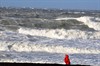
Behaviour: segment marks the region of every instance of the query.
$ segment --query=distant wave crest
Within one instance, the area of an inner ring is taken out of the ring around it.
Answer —
[[[85,16],[81,16],[83,17],[73,18],[68,18],[70,17],[66,18],[68,17],[62,18],[58,18],[54,20],[65,20],[74,19],[78,21],[83,22],[83,23],[91,28],[92,28],[96,30],[100,30],[100,18],[93,17]]]

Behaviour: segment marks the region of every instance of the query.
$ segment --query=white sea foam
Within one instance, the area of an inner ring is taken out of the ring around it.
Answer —
[[[84,39],[73,39],[75,40],[71,39],[72,40],[64,39],[57,39],[49,38],[41,36],[32,36],[28,35],[30,36],[24,34],[20,34],[15,32],[6,31],[2,31],[1,33],[0,31],[0,62],[13,62],[11,63],[15,62],[22,63],[20,62],[25,63],[23,62],[30,63],[55,63],[64,64],[63,59],[64,59],[64,55],[67,54],[70,56],[71,63],[74,64],[83,64],[94,65],[96,64],[97,66],[100,64],[97,64],[100,60],[97,59],[99,58],[98,54],[100,54],[100,41],[98,40],[86,39],[82,40]],[[94,56],[95,58],[95,59],[93,58]],[[98,60],[98,62],[95,61]]]
[[[69,30],[63,29],[38,29],[22,28],[18,29],[18,32],[8,31],[0,31],[0,62],[16,62],[36,63],[55,63],[64,64],[63,59],[65,54],[69,54],[70,58],[72,64],[83,64],[94,65],[99,66],[100,63],[99,62],[98,58],[100,58],[100,33],[99,29],[100,26],[96,26],[95,25],[100,23],[99,20],[99,18],[94,19],[93,17],[82,17],[78,18],[67,18],[55,19],[58,20],[64,20],[75,19],[82,22],[92,28],[99,31],[84,31],[73,29]],[[94,56],[95,58],[95,59],[93,58]],[[94,25],[95,27],[93,27]],[[91,25],[93,26],[90,26]]]
[[[37,44],[39,43],[34,44],[36,43],[22,42],[7,42],[9,43],[5,42],[0,42],[0,48],[1,46],[0,51],[10,51],[23,52],[35,52],[33,51],[38,52],[43,52],[56,53],[65,53],[66,55],[66,53],[70,54],[79,53],[92,54],[90,53],[95,54],[96,54],[100,53],[100,49],[99,51],[97,48],[92,49],[90,48],[80,48],[82,47],[78,48],[76,47],[78,46],[72,47],[67,47],[69,46],[64,47],[63,45],[61,46],[62,45],[58,46],[60,44],[56,45],[58,44],[51,45],[50,46],[48,41],[48,44],[43,44],[41,43]],[[66,43],[67,45],[67,42]]]
[[[82,22],[87,25],[87,26],[96,30],[100,30],[100,18],[93,17],[87,16],[84,16],[76,18],[70,17],[60,18],[54,19],[57,20],[64,20],[75,19]]]
[[[99,40],[91,40],[91,41],[88,39],[84,40],[86,39],[82,40],[82,39],[77,40],[79,39],[74,40],[70,39],[72,40],[64,39],[56,39],[44,38],[43,40],[43,36],[39,37],[33,36],[33,38],[27,37],[27,35],[23,35],[11,32],[3,32],[1,37],[0,38],[1,39],[0,42],[0,51],[16,51],[20,52],[25,51],[29,52],[32,51],[43,51],[53,53],[91,53],[93,54],[100,53],[99,47],[100,49]],[[3,35],[3,39],[2,37]],[[31,42],[30,40],[31,38]]]
[[[100,31],[94,32],[90,32],[77,30],[73,30],[59,29],[30,29],[20,28],[19,30],[18,28],[18,33],[20,33],[28,35],[39,36],[43,36],[51,38],[64,39],[80,39],[78,38],[83,39],[100,39]]]
[[[98,20],[95,21],[92,20],[94,19],[95,20],[94,17],[87,17],[89,16],[85,17],[87,16],[83,17],[77,18],[78,21],[85,22],[83,23],[89,26],[89,27],[95,29],[96,30],[100,30],[100,22],[98,19],[99,22],[95,22]]]

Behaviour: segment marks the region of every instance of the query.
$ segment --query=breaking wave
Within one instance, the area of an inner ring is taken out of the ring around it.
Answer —
[[[72,30],[76,29],[84,31],[99,31],[100,29],[100,18],[98,17],[82,16],[84,17],[73,18],[75,17],[67,17],[63,18],[51,19],[47,19],[37,18],[39,19],[33,18],[25,18],[27,19],[23,18],[7,18],[1,19],[0,24],[1,27],[4,27],[1,29],[5,28],[4,29],[15,31],[21,27],[36,29],[66,29],[67,30],[74,29]]]
[[[100,30],[100,18],[87,16],[81,16],[83,17],[73,18],[68,17],[62,18],[58,18],[54,20],[65,20],[74,19],[78,21],[83,22],[83,23],[91,28],[92,28],[96,30]]]
[[[0,51],[9,51],[24,52],[32,52],[36,51],[41,52],[58,53],[67,53],[71,54],[76,53],[84,53],[89,54],[93,53],[91,54],[96,54],[100,53],[100,49],[99,51],[100,45],[99,47],[100,43],[99,45],[100,42],[98,38],[98,40],[86,39],[82,40],[84,39],[73,39],[75,40],[71,39],[70,40],[66,39],[68,40],[64,39],[59,39],[49,38],[41,36],[35,36],[37,35],[33,36],[29,35],[25,35],[14,32],[7,32],[9,31],[5,32],[6,31],[0,33]]]
[[[100,39],[100,31],[90,32],[92,31],[87,31],[75,30],[71,29],[73,30],[59,29],[31,29],[25,28],[27,29],[23,28],[19,28],[21,29],[18,29],[18,33],[26,34],[27,35],[38,36],[42,36],[51,38],[62,39]]]
[[[2,42],[2,44],[1,44],[0,45],[2,48],[0,48],[0,51],[10,51],[23,52],[35,52],[33,51],[37,52],[36,51],[40,52],[38,51],[43,52],[56,53],[67,53],[71,54],[76,53],[81,53],[92,54],[90,53],[96,54],[100,53],[100,50],[96,48],[97,49],[85,48],[77,48],[77,46],[75,47],[67,47],[69,46],[64,47],[64,45],[58,45],[60,44],[56,45],[58,44],[49,45],[49,43],[47,44],[43,44],[39,43],[41,44],[36,43],[24,42],[11,42],[5,43],[7,42]],[[0,44],[1,42],[0,40]]]

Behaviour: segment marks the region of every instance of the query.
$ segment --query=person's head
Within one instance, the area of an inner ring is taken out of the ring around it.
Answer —
[[[69,57],[66,53],[65,57],[68,57],[69,59]]]

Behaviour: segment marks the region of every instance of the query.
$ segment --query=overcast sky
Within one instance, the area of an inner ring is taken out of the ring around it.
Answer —
[[[13,7],[27,7],[40,8],[56,8],[69,9],[84,9],[89,10],[87,9],[92,10],[100,10],[100,0],[0,0],[0,6]]]

